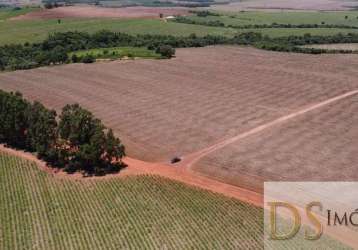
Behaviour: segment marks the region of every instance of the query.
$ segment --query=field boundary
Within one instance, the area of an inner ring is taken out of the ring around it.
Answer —
[[[5,147],[4,145],[0,145],[0,151],[15,156],[20,157],[26,160],[34,162],[42,170],[56,178],[60,178],[75,181],[86,181],[91,180],[102,181],[114,178],[124,178],[131,175],[141,175],[145,174],[156,175],[184,183],[188,185],[203,189],[229,197],[234,198],[258,207],[263,207],[263,195],[259,193],[236,186],[224,183],[204,176],[199,173],[188,171],[182,168],[155,163],[151,163],[142,161],[127,157],[123,160],[128,166],[128,167],[116,174],[112,174],[101,177],[88,177],[84,178],[81,174],[77,173],[71,175],[50,167],[46,165],[46,163],[36,158],[36,156],[30,153]]]

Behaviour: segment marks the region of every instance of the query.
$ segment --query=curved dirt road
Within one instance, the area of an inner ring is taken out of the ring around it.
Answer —
[[[129,166],[117,174],[109,175],[102,177],[93,177],[83,178],[81,174],[67,174],[62,171],[55,170],[47,166],[46,163],[38,159],[33,155],[29,153],[8,148],[0,144],[0,151],[16,156],[21,157],[27,160],[35,162],[41,169],[56,178],[63,178],[82,181],[93,180],[101,180],[113,178],[122,178],[129,175],[138,175],[142,174],[157,175],[174,180],[182,182],[186,184],[204,189],[230,197],[238,199],[245,202],[250,203],[256,206],[263,207],[263,197],[261,194],[240,188],[239,187],[227,184],[202,176],[200,174],[187,171],[185,169],[157,163],[150,163],[126,157],[123,161]]]

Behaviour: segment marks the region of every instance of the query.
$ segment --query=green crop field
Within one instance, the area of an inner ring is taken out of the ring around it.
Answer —
[[[55,20],[20,21],[12,21],[8,20],[0,23],[0,45],[15,43],[36,42],[42,41],[47,37],[49,33],[71,31],[84,31],[92,33],[103,29],[132,34],[160,34],[182,36],[187,36],[193,33],[197,34],[199,36],[207,35],[207,34],[231,36],[237,32],[233,29],[226,29],[215,27],[204,27],[196,25],[192,25],[169,22],[164,22],[160,20],[148,19],[133,19],[129,20],[119,19],[86,19],[82,20],[76,19],[63,19],[60,24]]]
[[[151,176],[128,177],[120,179],[89,181],[84,182],[54,178],[43,172],[34,164],[0,152],[0,249],[147,249],[227,249],[248,248],[257,249],[262,248],[263,216],[262,209],[256,208],[236,200],[231,199],[159,177]]]
[[[42,249],[46,250],[57,249],[119,249],[263,249],[263,210],[239,201],[160,177],[148,175],[101,180],[89,180],[79,181],[56,178],[41,170],[34,163],[0,152],[0,249]],[[322,242],[323,249],[348,249],[324,235]],[[311,241],[291,240],[285,243],[285,249],[295,247],[310,247]]]
[[[88,55],[90,55],[96,58],[101,59],[115,59],[125,57],[131,57],[146,58],[157,59],[161,58],[161,55],[156,53],[152,50],[148,50],[147,48],[122,47],[121,47],[118,47],[114,48],[104,48],[96,49],[84,50],[71,53],[70,52],[70,57],[75,54],[76,56],[81,57]]]
[[[254,12],[216,12],[222,15],[220,16],[213,16],[199,17],[195,15],[188,17],[193,20],[204,21],[211,21],[218,20],[228,25],[238,25],[261,24],[270,24],[274,23],[285,24],[322,24],[323,21],[326,24],[342,25],[353,26],[358,26],[358,11],[340,12],[272,12]]]

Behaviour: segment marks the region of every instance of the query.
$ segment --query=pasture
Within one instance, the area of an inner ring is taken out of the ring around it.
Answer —
[[[161,55],[156,53],[152,50],[148,50],[147,48],[143,48],[139,47],[140,48],[128,47],[116,47],[114,48],[105,48],[97,49],[83,50],[74,52],[69,55],[71,57],[74,55],[81,57],[88,55],[90,55],[97,59],[116,59],[125,57],[136,58],[144,58],[157,59],[161,58]]]
[[[284,10],[289,11],[305,10],[312,11],[325,11],[329,10],[334,11],[351,10],[357,8],[357,2],[353,0],[344,0],[346,1],[338,0],[288,0],[250,0],[248,1],[235,1],[229,4],[225,5],[220,5],[212,6],[211,9],[223,10],[230,11],[253,10],[276,11],[280,11]]]
[[[356,68],[358,64],[357,55],[324,55],[320,56],[269,52],[250,48],[217,46],[197,49],[178,49],[176,58],[169,60],[156,60],[120,61],[90,65],[77,64],[0,74],[0,88],[9,91],[19,90],[27,97],[33,100],[39,100],[49,107],[59,110],[64,104],[77,102],[91,111],[122,138],[130,156],[149,161],[168,163],[175,156],[181,156],[184,160],[182,167],[197,171],[211,178],[260,191],[263,180],[275,179],[271,172],[290,180],[290,175],[282,174],[295,168],[308,173],[318,166],[326,174],[314,176],[297,175],[297,180],[307,180],[315,178],[326,180],[345,180],[343,176],[349,176],[353,180],[358,179],[351,166],[357,163],[357,151],[353,142],[337,144],[339,140],[329,133],[324,133],[327,129],[320,125],[314,131],[314,135],[320,134],[323,140],[314,140],[309,151],[298,151],[295,139],[279,144],[286,136],[280,136],[280,124],[271,125],[266,129],[245,139],[255,138],[251,148],[260,147],[259,138],[267,133],[276,133],[274,137],[266,139],[267,143],[277,142],[277,146],[292,148],[289,158],[297,159],[294,164],[285,161],[275,147],[267,147],[262,155],[242,153],[241,140],[237,141],[239,148],[235,148],[236,140],[230,142],[233,138],[283,117],[289,116],[303,109],[358,89]],[[322,157],[311,160],[310,154],[317,155],[326,147],[331,147],[331,154],[338,144],[343,150],[335,152],[336,160],[331,162],[347,167],[340,170],[342,175],[337,175],[332,164],[327,162],[326,154],[322,151]],[[354,127],[348,126],[354,122],[355,116],[346,109],[342,109],[342,115],[348,115],[341,121],[347,134],[355,133]],[[311,135],[312,130],[296,130],[288,133],[288,139],[292,133],[302,139]],[[281,125],[296,126],[293,117]],[[353,96],[343,100],[350,101],[353,109],[354,101]],[[250,173],[261,178],[246,179]],[[270,174],[264,169],[270,161]],[[331,104],[339,107],[343,99]],[[279,159],[283,166],[274,167]],[[309,113],[296,118],[305,119]],[[305,158],[307,162],[299,162],[301,158]],[[343,142],[351,137],[342,137]],[[298,145],[304,147],[305,140]],[[324,123],[328,117],[322,117]]]
[[[237,33],[252,32],[257,32],[270,37],[298,36],[302,36],[308,33],[312,35],[320,35],[324,36],[333,35],[340,33],[344,34],[351,33],[357,33],[358,29],[347,27],[358,27],[358,11],[334,12],[262,12],[256,11],[234,12],[227,12],[215,11],[213,15],[202,16],[194,15],[186,16],[185,19],[194,22],[202,27],[213,27],[217,24],[221,24],[223,29],[234,28]],[[250,25],[273,25],[271,24],[290,25],[331,25],[342,26],[340,27],[323,27],[271,27],[241,28]]]
[[[264,12],[256,11],[234,12],[223,12],[215,11],[221,16],[210,16],[202,17],[194,15],[188,16],[189,19],[199,21],[220,21],[228,25],[260,25],[267,24],[269,25],[273,23],[298,25],[301,24],[317,24],[319,25],[323,23],[326,24],[340,25],[353,26],[358,26],[358,11],[347,11],[335,12],[331,11],[323,12],[305,12],[301,11],[293,12]]]
[[[29,42],[39,42],[47,38],[50,33],[70,31],[83,31],[91,33],[102,30],[109,30],[117,32],[122,32],[130,34],[156,34],[180,36],[188,36],[193,33],[202,36],[209,34],[215,35],[232,36],[237,32],[232,29],[226,29],[215,27],[204,27],[196,25],[181,24],[181,23],[166,22],[156,19],[63,19],[59,24],[57,19],[50,19],[48,20],[33,20],[29,21],[19,20],[7,20],[3,22],[0,22],[0,45],[9,44],[14,44]]]

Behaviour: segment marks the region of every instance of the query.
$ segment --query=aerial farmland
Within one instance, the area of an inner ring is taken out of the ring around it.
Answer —
[[[190,6],[175,2],[170,3],[144,2],[122,6],[104,1],[89,5],[56,6],[54,2],[28,6],[21,4],[0,7],[0,120],[3,124],[0,130],[0,249],[156,249],[263,249],[264,182],[357,181],[358,143],[358,12],[354,2],[327,1],[323,0],[284,3],[274,0],[270,3],[253,0],[227,3],[216,2],[203,6]],[[324,235],[324,249],[345,249],[347,242]],[[292,240],[285,245],[285,249],[314,248],[310,243]]]

